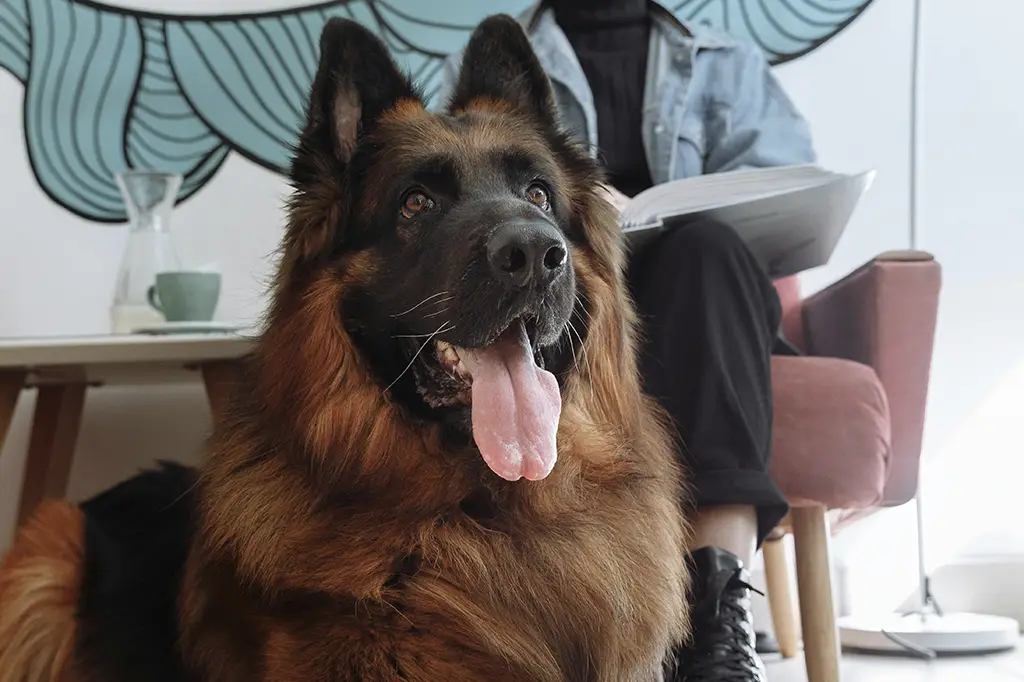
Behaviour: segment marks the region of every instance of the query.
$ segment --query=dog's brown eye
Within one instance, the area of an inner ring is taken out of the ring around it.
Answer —
[[[404,218],[411,219],[423,212],[431,210],[434,206],[434,201],[422,191],[410,191],[405,197],[402,203],[401,213]]]
[[[532,184],[527,190],[526,195],[529,201],[546,211],[550,211],[550,199],[547,191],[541,184]]]

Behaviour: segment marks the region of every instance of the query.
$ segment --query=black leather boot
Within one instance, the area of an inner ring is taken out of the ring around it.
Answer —
[[[751,613],[750,592],[754,589],[750,584],[750,576],[740,560],[730,552],[712,547],[706,547],[692,553],[693,606],[691,618],[691,639],[687,646],[676,652],[675,661],[668,664],[666,682],[768,682],[765,669],[755,650],[755,636]]]

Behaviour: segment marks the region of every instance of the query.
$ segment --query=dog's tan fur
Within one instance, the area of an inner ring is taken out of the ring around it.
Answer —
[[[80,510],[62,502],[49,502],[44,504],[21,530],[16,543],[0,565],[0,682],[69,682],[68,665],[73,654],[77,627],[75,616],[82,577],[84,550],[84,522]]]
[[[323,270],[301,279],[284,274],[278,285],[268,327],[252,365],[249,384],[216,437],[203,476],[204,540],[191,559],[184,613],[185,652],[222,680],[257,680],[242,647],[233,652],[230,637],[209,624],[209,614],[244,596],[223,596],[224,584],[204,577],[229,565],[234,581],[262,594],[329,595],[338,600],[300,623],[262,613],[250,614],[246,627],[253,637],[265,637],[268,668],[264,679],[329,680],[328,670],[359,671],[351,680],[563,680],[567,659],[593,658],[594,679],[620,681],[624,671],[648,670],[685,628],[683,539],[673,455],[652,403],[641,392],[634,363],[634,321],[621,274],[621,247],[611,238],[616,220],[606,203],[582,186],[574,192],[593,248],[573,251],[576,274],[589,293],[590,329],[575,372],[565,390],[559,434],[559,465],[546,481],[501,488],[502,529],[490,528],[459,511],[459,505],[481,482],[453,464],[437,430],[410,419],[390,401],[367,371],[333,310],[351,281],[367,279],[378,266],[370,250],[350,259],[335,272]],[[390,135],[388,125],[421,127],[423,144],[461,145],[474,154],[500,134],[532,138],[512,120],[491,119],[473,139],[450,139],[422,108],[406,105],[392,112],[380,135]],[[417,555],[418,568],[395,587],[396,558]],[[340,510],[325,500],[339,489],[361,500]],[[292,224],[313,222],[311,206],[299,205]],[[288,440],[276,444],[263,428],[269,419]],[[336,205],[344,197],[326,195],[325,205]]]

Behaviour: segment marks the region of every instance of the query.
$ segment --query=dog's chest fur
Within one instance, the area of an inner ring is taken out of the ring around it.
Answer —
[[[232,559],[194,553],[187,578],[183,626],[186,658],[219,680],[361,680],[372,681],[567,680],[655,680],[682,610],[679,582],[664,550],[672,546],[673,518],[661,512],[643,483],[631,482],[616,490],[596,491],[587,509],[541,508],[521,499],[491,500],[484,494],[469,496],[449,512],[408,526],[399,536],[386,524],[375,533],[351,534],[342,521],[332,547],[320,547],[308,557],[292,556],[293,562],[334,561],[333,569],[322,573],[322,591],[308,579],[317,567],[297,582],[282,573],[279,586],[246,588]]]

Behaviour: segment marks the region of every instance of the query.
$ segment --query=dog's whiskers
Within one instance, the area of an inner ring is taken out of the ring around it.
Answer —
[[[571,337],[571,333],[569,329],[568,320],[564,326],[566,333],[570,335],[569,342],[569,346],[573,359],[575,368],[578,374],[580,371],[578,360],[575,351],[574,344]]]
[[[574,333],[579,342],[585,361],[588,365],[588,372],[591,368],[588,361],[586,349],[583,339],[570,318],[566,323],[571,332]]]
[[[593,367],[586,349],[586,345],[579,332],[571,322],[572,317],[570,315],[569,323],[579,340],[582,351],[591,379],[593,379],[594,371]],[[575,294],[575,299],[578,304],[578,308],[586,317],[587,323],[593,323],[593,317],[591,313],[587,308],[585,301],[578,291]],[[596,401],[594,385],[593,380],[589,381],[592,400]]]
[[[419,338],[432,337],[438,334],[445,333],[454,329],[456,325],[450,325],[452,326],[434,332],[421,334],[397,334],[392,336],[392,338]]]
[[[570,317],[567,323],[570,329],[576,336],[579,341],[585,364],[587,368],[588,382],[590,386],[591,398],[592,400],[596,401],[594,389],[594,373],[593,366],[590,361],[584,341],[578,330],[577,330]]]
[[[576,304],[578,304],[578,308],[586,317],[588,321],[592,321],[593,319],[591,314],[587,308],[582,298],[578,292],[575,295]]]
[[[449,308],[447,305],[446,307],[440,310],[424,315],[424,317],[434,317],[441,314],[448,312]],[[452,296],[451,298],[444,300],[451,300]],[[443,301],[439,301],[439,303]]]
[[[413,365],[418,357],[433,338],[439,334],[449,330],[454,327],[446,329],[449,322],[445,321],[432,333],[428,337],[420,347],[406,366],[398,376],[384,389],[382,393],[386,394],[404,375]]]
[[[403,311],[403,312],[392,315],[392,317],[400,317],[412,312],[428,302],[440,296],[448,295],[449,291],[440,291],[425,298],[418,303],[407,310]],[[435,303],[442,303],[450,300],[454,297],[450,296],[449,297],[440,301],[435,301]]]

